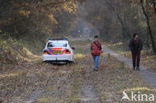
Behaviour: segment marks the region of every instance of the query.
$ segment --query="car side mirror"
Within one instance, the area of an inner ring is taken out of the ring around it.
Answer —
[[[73,50],[75,50],[75,47],[72,47]]]

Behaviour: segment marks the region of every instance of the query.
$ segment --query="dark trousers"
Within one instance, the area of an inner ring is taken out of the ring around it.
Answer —
[[[132,51],[132,56],[133,68],[137,67],[136,66],[136,63],[138,68],[140,65],[140,59],[141,51],[135,52],[137,51]]]

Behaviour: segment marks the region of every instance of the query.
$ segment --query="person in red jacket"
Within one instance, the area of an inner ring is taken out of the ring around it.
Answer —
[[[94,63],[94,70],[97,71],[98,71],[98,63],[101,52],[102,48],[101,46],[101,42],[98,40],[98,36],[94,36],[94,40],[91,45],[91,53],[93,57]]]

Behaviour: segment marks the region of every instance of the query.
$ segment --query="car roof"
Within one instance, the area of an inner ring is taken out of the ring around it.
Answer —
[[[63,43],[67,43],[69,41],[65,40],[50,40],[47,42],[53,42],[58,43],[62,42]]]
[[[67,40],[68,42],[68,39],[66,38],[58,38],[52,39],[54,38],[49,38],[49,40]]]

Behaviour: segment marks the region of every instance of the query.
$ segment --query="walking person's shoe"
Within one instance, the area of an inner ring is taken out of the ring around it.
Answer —
[[[98,71],[98,69],[96,68],[94,68],[94,71]]]
[[[136,70],[135,66],[134,68],[133,66],[133,70]]]
[[[140,68],[138,67],[135,68],[137,69],[135,70],[140,71]]]

